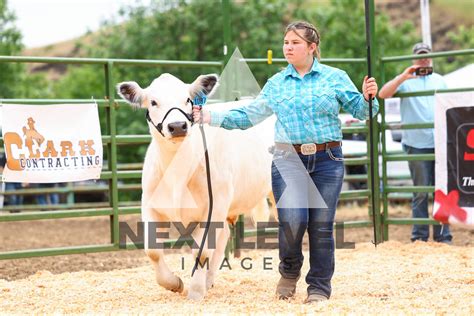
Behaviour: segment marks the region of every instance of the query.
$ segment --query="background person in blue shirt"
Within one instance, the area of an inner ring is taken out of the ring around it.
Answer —
[[[413,60],[413,65],[407,68],[398,76],[384,85],[380,91],[379,98],[389,98],[398,92],[413,92],[427,90],[447,89],[447,86],[442,76],[434,72],[430,75],[420,76],[415,75],[416,69],[420,67],[432,67],[432,59],[428,58],[419,59]],[[435,96],[420,96],[418,97],[409,97],[401,98],[400,110],[402,124],[421,123],[434,123],[434,116]],[[404,151],[408,154],[421,154],[434,153],[434,129],[410,129],[402,131],[402,143]],[[408,161],[411,177],[415,186],[427,186],[434,185],[435,171],[435,161]],[[415,218],[428,218],[428,193],[414,193],[412,203],[412,216]],[[452,238],[448,225],[433,225],[433,237],[435,241],[447,243],[451,243]],[[414,241],[418,240],[427,241],[429,238],[429,225],[413,225],[411,240]],[[430,46],[423,43],[416,43],[413,48],[413,54],[425,54],[431,52]]]
[[[274,136],[275,144],[272,166],[272,188],[277,205],[279,221],[279,271],[281,275],[276,292],[279,299],[288,299],[294,295],[301,268],[303,264],[302,241],[304,233],[308,230],[309,242],[310,270],[305,278],[308,285],[306,303],[327,300],[331,294],[331,279],[334,272],[334,250],[333,227],[335,212],[343,181],[344,170],[341,143],[342,136],[341,123],[337,115],[341,107],[358,119],[368,119],[368,95],[376,96],[377,86],[374,78],[363,78],[363,95],[359,92],[346,73],[339,69],[320,64],[320,36],[316,28],[308,22],[296,22],[289,25],[285,30],[283,49],[284,55],[289,64],[286,68],[268,80],[261,92],[253,102],[241,108],[222,112],[210,112],[204,109],[200,112],[198,107],[194,107],[194,118],[197,122],[202,117],[204,123],[229,129],[244,129],[252,127],[275,113],[277,118]],[[374,100],[374,114],[378,112],[378,102]]]

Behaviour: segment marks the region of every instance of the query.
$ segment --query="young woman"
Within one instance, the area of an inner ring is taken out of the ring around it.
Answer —
[[[344,167],[341,146],[342,132],[338,114],[341,107],[358,119],[367,119],[369,111],[367,99],[377,94],[377,85],[375,79],[365,77],[362,85],[363,95],[357,89],[343,70],[320,64],[320,38],[318,30],[309,22],[295,22],[287,26],[284,37],[283,52],[289,65],[282,71],[270,78],[257,98],[250,104],[244,107],[223,112],[211,112],[194,107],[194,120],[229,129],[245,129],[253,126],[274,113],[278,117],[275,126],[275,144],[272,167],[272,188],[277,205],[279,220],[279,270],[281,277],[276,290],[279,299],[289,299],[294,295],[303,262],[302,243],[304,232],[308,230],[310,270],[305,278],[308,285],[306,303],[327,300],[331,294],[331,279],[334,272],[334,250],[333,227],[335,212],[343,181]],[[374,115],[378,110],[378,102],[374,100]]]

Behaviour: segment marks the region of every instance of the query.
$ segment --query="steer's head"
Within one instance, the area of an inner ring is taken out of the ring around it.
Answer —
[[[192,106],[191,100],[200,94],[210,95],[215,89],[218,78],[216,74],[203,75],[199,76],[192,84],[186,84],[177,78],[169,74],[162,74],[151,83],[151,85],[143,89],[135,82],[122,82],[117,85],[117,92],[122,98],[134,107],[146,108],[148,111],[148,120],[151,134],[155,137],[161,137],[167,140],[180,141],[191,132]]]

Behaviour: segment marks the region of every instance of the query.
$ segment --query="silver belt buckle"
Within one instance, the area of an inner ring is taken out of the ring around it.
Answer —
[[[312,143],[305,143],[307,144],[302,144],[300,148],[303,155],[311,155],[316,153],[317,149],[316,144]]]

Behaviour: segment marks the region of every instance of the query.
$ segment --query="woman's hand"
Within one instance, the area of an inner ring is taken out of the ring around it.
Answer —
[[[201,108],[202,107],[197,106],[193,106],[193,114],[194,122],[201,122],[201,117],[202,119],[202,123],[205,124],[206,124],[210,123],[211,119],[210,112]],[[202,117],[201,116],[202,113]]]
[[[378,87],[376,82],[374,78],[373,77],[369,78],[366,75],[364,78],[362,89],[365,100],[369,100],[369,96],[370,94],[372,98],[376,96],[378,91]]]

